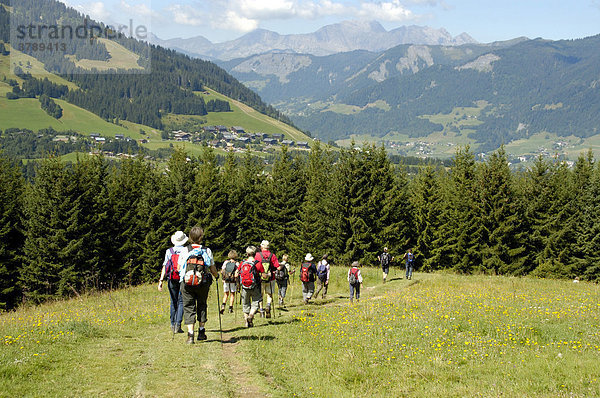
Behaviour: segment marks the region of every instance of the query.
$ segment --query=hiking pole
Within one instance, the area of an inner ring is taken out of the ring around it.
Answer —
[[[272,280],[268,283],[270,284],[271,296],[272,301],[271,302],[273,313],[273,319],[277,318],[276,317],[275,308],[275,303],[274,298],[275,294],[274,290],[273,285],[276,285],[276,281]]]
[[[222,324],[221,317],[220,307],[219,303],[220,299],[219,287],[218,289],[219,282],[217,278],[216,282],[217,298],[216,302],[217,304],[217,308],[219,316],[219,324],[220,332],[221,346],[223,346]]]

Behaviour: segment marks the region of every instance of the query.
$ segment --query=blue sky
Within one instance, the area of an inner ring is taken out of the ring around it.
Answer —
[[[312,32],[325,25],[346,20],[377,20],[388,30],[404,25],[424,25],[436,28],[446,28],[453,36],[465,32],[480,42],[487,42],[510,39],[521,36],[532,38],[540,37],[553,40],[578,38],[600,34],[600,0],[399,0],[157,0],[61,0],[94,18],[109,23],[127,23],[131,19],[137,25],[148,25],[150,30],[162,39],[178,37],[186,38],[201,35],[215,43],[234,39],[257,28],[272,30],[281,34],[304,33]]]

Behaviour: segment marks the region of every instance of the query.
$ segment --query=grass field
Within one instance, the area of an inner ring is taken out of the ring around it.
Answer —
[[[98,38],[100,42],[105,44],[107,50],[112,57],[107,61],[92,60],[86,59],[77,60],[72,57],[72,61],[81,68],[90,70],[94,68],[100,71],[106,71],[112,69],[127,69],[142,70],[144,67],[139,66],[137,62],[140,57],[134,53],[114,41],[101,38]]]
[[[600,395],[600,379],[597,369],[600,358],[599,285],[534,279],[416,273],[411,281],[400,279],[401,272],[393,270],[387,284],[381,284],[379,268],[363,268],[365,280],[359,304],[349,305],[347,298],[346,268],[334,267],[329,295],[308,305],[301,304],[301,287],[296,278],[288,290],[287,309],[278,309],[273,319],[256,319],[254,328],[244,329],[239,306],[234,314],[223,314],[223,344],[220,339],[215,284],[211,289],[208,306],[207,341],[191,346],[185,345],[185,334],[170,334],[167,291],[158,292],[154,284],[43,305],[0,315],[0,396],[138,396],[291,397],[412,397],[435,396],[583,397]]]

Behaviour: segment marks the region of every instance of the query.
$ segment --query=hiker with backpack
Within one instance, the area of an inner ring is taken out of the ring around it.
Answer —
[[[261,317],[271,318],[271,305],[274,304],[273,297],[276,288],[275,275],[275,271],[281,268],[276,256],[269,251],[269,243],[267,240],[263,240],[260,246],[261,250],[255,254],[255,260],[261,262],[262,266],[264,270],[261,274],[261,282],[263,295],[266,293],[267,298],[266,303],[266,308],[262,309],[262,301],[261,304]]]
[[[196,341],[207,339],[204,325],[207,321],[207,302],[209,291],[213,278],[218,279],[218,273],[213,260],[211,250],[201,244],[204,233],[203,228],[196,226],[189,231],[189,239],[191,244],[183,248],[179,258],[179,269],[183,302],[184,321],[187,327],[188,335],[187,344],[194,344],[194,329],[196,321],[200,322]]]
[[[317,276],[316,280],[317,284],[317,290],[313,297],[317,298],[320,291],[323,289],[322,299],[326,298],[328,288],[330,272],[330,265],[327,260],[328,258],[328,254],[324,254],[322,258],[317,265]]]
[[[260,303],[262,301],[261,280],[260,274],[264,272],[263,264],[259,261],[255,260],[256,249],[253,245],[246,248],[246,259],[240,265],[238,271],[240,279],[241,290],[240,292],[242,300],[245,323],[246,328],[253,327],[253,319],[256,313],[259,309]]]
[[[360,291],[362,286],[363,280],[361,272],[359,268],[360,266],[358,261],[354,261],[348,273],[348,277],[347,278],[349,283],[350,299],[350,303],[353,303],[353,299],[355,296],[357,303],[360,298]]]
[[[287,289],[289,281],[289,276],[295,272],[288,261],[288,255],[286,254],[282,256],[282,260],[280,263],[280,268],[275,271],[275,279],[278,286],[279,298],[279,306],[285,308],[284,300],[286,296]]]
[[[412,252],[412,249],[408,249],[407,253],[404,254],[403,259],[406,258],[406,279],[410,280],[412,277],[413,269],[414,265],[414,256]]]
[[[180,284],[178,268],[178,260],[184,244],[189,240],[183,231],[176,231],[171,237],[172,247],[166,250],[158,286],[158,290],[162,292],[163,282],[167,278],[170,297],[170,317],[171,329],[173,333],[184,333],[181,327],[183,316],[183,301],[182,294],[180,290]]]
[[[394,259],[388,251],[388,247],[384,247],[384,249],[383,253],[379,256],[378,255],[378,259],[381,265],[383,274],[383,283],[386,283],[386,280],[389,272],[389,268],[391,263]]]
[[[300,279],[302,283],[303,287],[303,300],[304,304],[308,304],[314,292],[315,286],[314,282],[317,269],[313,262],[314,258],[311,253],[307,253],[305,257],[304,261],[301,265],[300,272]]]
[[[237,289],[237,271],[239,264],[236,260],[238,255],[235,250],[231,250],[228,254],[228,259],[223,264],[221,271],[223,282],[224,294],[220,309],[220,313],[223,314],[225,310],[228,299],[229,299],[229,313],[233,313],[233,306]]]

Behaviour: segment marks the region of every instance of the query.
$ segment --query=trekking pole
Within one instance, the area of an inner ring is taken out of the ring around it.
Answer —
[[[272,302],[271,302],[273,309],[273,319],[277,318],[276,317],[275,308],[275,302],[274,298],[275,294],[274,290],[273,285],[277,285],[275,281],[273,280],[268,283],[270,283],[271,293]]]
[[[217,304],[217,308],[219,316],[219,324],[220,332],[221,346],[223,346],[222,324],[221,317],[220,307],[219,303],[220,299],[219,287],[218,289],[219,282],[217,278],[216,282],[217,298],[216,302]]]

